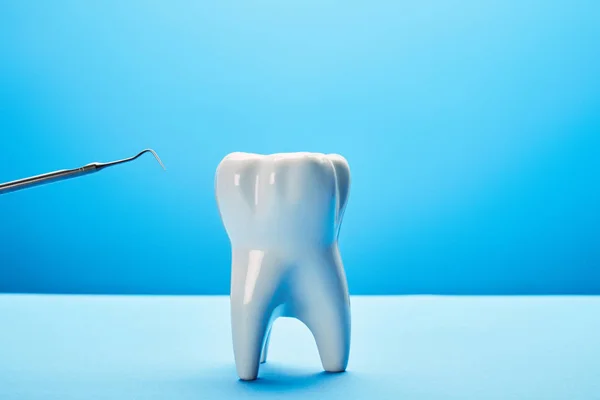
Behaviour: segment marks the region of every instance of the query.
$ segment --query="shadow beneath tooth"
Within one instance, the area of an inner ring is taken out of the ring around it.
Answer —
[[[138,398],[140,393],[144,399],[228,399],[281,398],[281,394],[290,399],[304,399],[313,394],[320,398],[334,398],[355,399],[382,398],[381,394],[385,394],[386,381],[377,380],[375,376],[356,372],[332,373],[323,372],[318,365],[308,368],[296,368],[292,366],[268,362],[261,366],[258,379],[254,381],[241,381],[237,376],[235,365],[215,366],[200,370],[179,371],[147,377],[130,388],[135,390],[124,391],[126,398]]]
[[[317,387],[322,390],[337,385],[346,379],[348,372],[341,373],[315,372],[290,368],[271,363],[261,364],[258,380],[252,381],[238,381],[241,386],[249,390],[258,391],[275,391],[279,392],[288,390],[293,391],[305,389],[312,389]]]

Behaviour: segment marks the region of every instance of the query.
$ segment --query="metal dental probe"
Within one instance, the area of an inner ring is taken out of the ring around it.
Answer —
[[[79,168],[64,170],[60,170],[40,175],[0,184],[0,195],[41,185],[77,177],[97,172],[105,168],[133,161],[145,153],[151,153],[162,167],[166,170],[164,165],[155,151],[151,149],[146,149],[132,157],[105,163],[91,163]]]

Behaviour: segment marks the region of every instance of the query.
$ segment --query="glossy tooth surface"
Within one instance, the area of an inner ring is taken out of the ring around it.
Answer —
[[[232,246],[231,313],[234,352],[238,376],[245,381],[257,378],[260,363],[266,361],[271,325],[277,317],[295,317],[304,323],[314,335],[324,370],[331,372],[345,371],[348,362],[350,343],[350,304],[347,284],[337,240],[350,189],[350,170],[343,156],[312,153],[286,153],[266,156],[246,153],[232,153],[224,158],[217,169],[215,187],[219,210]]]

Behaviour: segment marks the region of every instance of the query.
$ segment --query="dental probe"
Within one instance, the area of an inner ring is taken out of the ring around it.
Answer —
[[[77,177],[97,172],[105,168],[133,161],[145,153],[151,153],[156,159],[163,169],[167,170],[155,151],[151,149],[146,149],[132,157],[110,162],[102,163],[97,162],[88,164],[82,167],[68,170],[60,170],[40,175],[0,184],[0,195],[41,185]]]

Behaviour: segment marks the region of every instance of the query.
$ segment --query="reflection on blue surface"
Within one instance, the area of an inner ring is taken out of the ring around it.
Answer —
[[[0,181],[127,156],[145,147],[155,147],[169,168],[165,174],[148,159],[97,175],[0,197],[0,291],[124,293],[228,293],[230,248],[218,216],[213,193],[213,171],[223,155],[232,151],[262,152],[313,151],[342,153],[352,165],[353,185],[340,240],[351,293],[600,293],[600,114],[599,2],[524,2],[428,1],[415,3],[386,1],[340,5],[336,3],[259,1],[251,4],[183,1],[152,3],[142,1],[81,3],[62,0],[32,4],[9,0],[0,5],[0,171]]]

